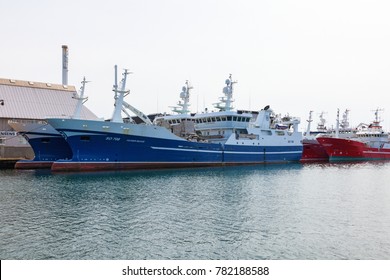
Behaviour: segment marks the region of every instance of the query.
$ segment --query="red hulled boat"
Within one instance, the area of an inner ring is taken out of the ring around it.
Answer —
[[[310,125],[312,121],[312,111],[310,111],[308,122],[308,126],[307,130],[304,134],[304,137],[302,141],[303,145],[303,150],[301,162],[305,163],[310,162],[329,161],[329,156],[325,148],[319,143],[318,138],[321,137],[335,137],[336,131],[331,129],[327,129],[325,125],[326,121],[324,117],[324,111],[319,115],[320,121],[317,126],[317,131],[310,131]],[[349,125],[348,118],[349,110],[346,110],[344,114],[340,125],[342,129],[339,129],[338,136],[340,138],[349,138],[353,136],[356,130],[350,128]],[[337,117],[337,121],[339,124],[339,111]]]
[[[317,131],[310,131],[311,122],[313,121],[312,116],[313,111],[310,111],[309,115],[307,131],[304,133],[304,137],[302,141],[303,147],[303,151],[302,155],[301,162],[309,162],[328,161],[329,159],[326,151],[316,139],[319,134],[327,133],[327,130],[325,124],[326,121],[323,116],[323,111],[320,115],[320,121],[317,126]]]
[[[379,160],[390,160],[390,147],[389,134],[383,131],[378,115],[379,110],[375,110],[375,120],[369,125],[363,124],[359,125],[359,130],[354,137],[346,139],[334,137],[321,136],[317,138],[318,141],[326,151],[329,156],[329,161],[356,161]]]
[[[311,162],[328,161],[329,157],[326,151],[322,146],[317,140],[318,139],[308,139],[306,138],[302,140],[303,146],[303,151],[302,155],[301,162]]]

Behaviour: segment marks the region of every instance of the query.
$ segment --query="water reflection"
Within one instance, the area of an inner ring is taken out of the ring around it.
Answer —
[[[385,186],[390,164],[380,163],[360,163],[356,164],[308,164],[266,165],[170,170],[107,172],[73,174],[52,174],[48,171],[1,171],[3,180],[0,184],[0,216],[4,226],[0,230],[0,257],[4,259],[221,259],[360,259],[390,258],[390,210],[389,206],[390,190]]]

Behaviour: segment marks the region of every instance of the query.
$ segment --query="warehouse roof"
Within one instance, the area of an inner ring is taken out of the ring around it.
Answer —
[[[77,99],[73,98],[77,93],[74,86],[59,85],[55,84],[7,79],[0,78],[0,118],[42,119],[53,117],[71,117],[76,109]],[[90,119],[97,119],[96,115],[92,113],[89,109],[83,106],[81,114],[81,118]]]

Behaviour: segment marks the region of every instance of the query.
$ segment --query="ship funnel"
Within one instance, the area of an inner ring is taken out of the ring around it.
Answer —
[[[62,84],[64,85],[68,85],[68,46],[66,45],[62,45]]]

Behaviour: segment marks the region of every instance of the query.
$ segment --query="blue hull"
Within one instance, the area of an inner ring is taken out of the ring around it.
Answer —
[[[59,135],[54,135],[34,134],[35,137],[33,137],[27,139],[34,152],[35,156],[32,160],[21,160],[17,161],[14,167],[16,169],[44,169],[51,168],[53,162],[57,160],[64,159],[72,159],[72,151],[69,145],[63,137]],[[36,137],[37,135],[40,137]]]
[[[55,161],[61,159],[72,159],[72,151],[69,145],[62,136],[54,136],[46,137],[43,134],[42,137],[29,139],[28,141],[34,151],[35,156],[33,161]]]
[[[239,164],[248,164],[286,162],[297,162],[301,159],[302,151],[302,145],[290,146],[267,146],[227,145],[176,140],[109,133],[94,132],[87,135],[79,136],[69,136],[66,140],[72,148],[73,156],[71,161],[58,161],[53,164],[52,170],[63,171],[122,169],[157,168],[222,165]]]

